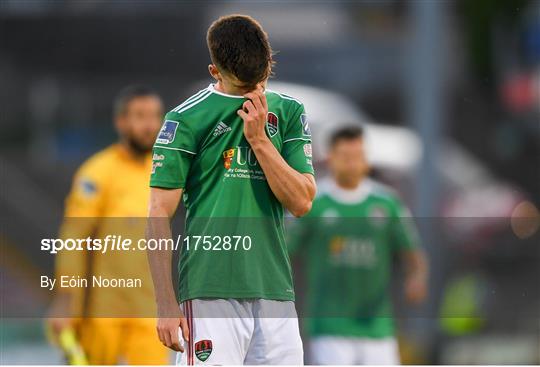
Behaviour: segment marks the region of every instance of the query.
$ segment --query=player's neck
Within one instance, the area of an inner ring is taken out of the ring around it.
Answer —
[[[222,83],[221,81],[217,81],[214,85],[214,89],[222,93],[237,96],[242,96],[250,91],[246,88],[240,88]]]
[[[135,161],[144,162],[147,156],[148,156],[148,152],[143,152],[132,148],[128,142],[121,140],[118,145],[120,149],[120,151],[131,159]]]
[[[334,180],[337,186],[341,189],[348,191],[352,191],[357,189],[365,179],[364,177],[359,178],[361,179],[353,178],[355,179],[350,179],[334,177]]]

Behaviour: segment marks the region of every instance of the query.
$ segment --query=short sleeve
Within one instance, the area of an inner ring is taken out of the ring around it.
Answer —
[[[395,244],[394,248],[397,250],[410,250],[418,248],[420,245],[420,237],[411,213],[401,202],[397,201],[396,206],[396,215],[393,219],[392,226],[393,226],[392,230],[393,240]]]
[[[309,127],[306,113],[303,105],[300,105],[293,114],[291,120],[288,122],[283,141],[282,155],[287,163],[294,169],[301,173],[308,173],[314,175],[314,171],[312,161],[311,133]]]
[[[65,201],[65,217],[98,217],[103,214],[106,192],[106,187],[103,182],[103,178],[106,174],[104,171],[105,168],[95,160],[89,160],[80,167],[74,177],[71,189]]]
[[[182,151],[194,155],[197,153],[198,147],[198,139],[192,125],[182,119],[181,115],[172,111],[167,113],[164,119],[164,122],[158,134],[154,147],[160,147],[173,150]]]
[[[170,111],[166,116],[153,148],[153,159],[150,186],[152,187],[171,188],[184,188],[186,183],[192,161],[197,151],[198,142],[195,134],[188,124],[181,119],[179,114]]]

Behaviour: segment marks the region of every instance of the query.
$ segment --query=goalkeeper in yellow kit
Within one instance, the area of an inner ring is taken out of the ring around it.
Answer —
[[[122,251],[103,253],[91,251],[61,251],[57,254],[55,266],[56,280],[63,276],[89,278],[95,275],[110,278],[141,278],[142,287],[135,290],[116,288],[58,288],[51,307],[51,317],[48,321],[49,327],[56,339],[62,341],[61,337],[66,330],[73,329],[86,358],[73,359],[92,364],[168,364],[168,352],[155,335],[154,304],[154,295],[145,251]],[[132,86],[122,91],[117,98],[114,108],[115,126],[120,138],[118,142],[97,153],[84,162],[75,175],[71,191],[66,199],[64,220],[60,232],[61,238],[103,238],[110,234],[133,238],[144,238],[144,223],[142,218],[147,215],[149,190],[148,181],[152,166],[151,149],[161,125],[163,110],[161,99],[156,93],[146,87]]]

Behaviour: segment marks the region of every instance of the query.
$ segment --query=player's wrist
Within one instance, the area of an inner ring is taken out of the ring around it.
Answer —
[[[156,297],[156,302],[158,310],[161,309],[169,309],[173,307],[177,307],[178,303],[176,299],[173,295],[162,295],[164,296],[160,296]]]

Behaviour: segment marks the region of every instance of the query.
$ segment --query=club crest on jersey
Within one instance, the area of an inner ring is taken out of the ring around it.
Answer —
[[[163,144],[169,144],[173,142],[175,137],[176,132],[178,125],[178,121],[166,120],[163,125],[160,131],[156,140],[156,143]]]
[[[311,132],[309,126],[306,114],[302,114],[300,118],[301,119],[303,135],[307,136],[311,136]]]
[[[378,227],[379,227],[385,224],[388,220],[389,213],[387,212],[386,208],[385,208],[381,206],[373,206],[369,211],[369,218],[372,224]]]
[[[270,138],[276,135],[278,131],[278,118],[276,114],[272,112],[268,112],[267,119],[267,127]]]
[[[227,170],[231,168],[232,160],[235,154],[235,150],[234,148],[226,150],[222,154],[223,156],[224,166]]]
[[[203,362],[207,360],[209,357],[211,353],[213,348],[211,340],[205,339],[207,340],[202,340],[197,342],[194,347],[195,351],[195,354],[198,359]]]
[[[324,222],[327,224],[332,224],[336,222],[339,218],[339,213],[334,209],[328,209],[324,211],[321,217],[324,218]]]

